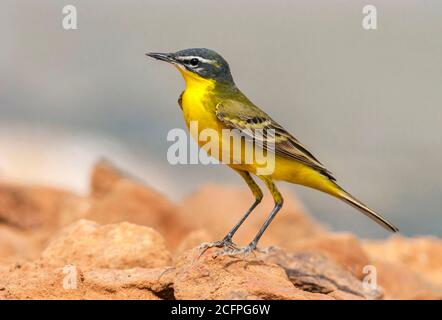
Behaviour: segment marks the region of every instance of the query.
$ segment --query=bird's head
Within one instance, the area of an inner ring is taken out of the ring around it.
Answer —
[[[187,49],[171,53],[146,53],[147,56],[152,57],[158,60],[164,61],[175,65],[182,74],[186,81],[190,79],[197,80],[203,78],[203,79],[212,80],[218,83],[234,83],[231,75],[229,66],[226,60],[220,55],[213,50],[202,48],[194,48],[192,49]]]

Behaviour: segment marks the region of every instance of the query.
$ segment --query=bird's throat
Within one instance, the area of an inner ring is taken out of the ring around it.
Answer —
[[[211,91],[215,87],[215,83],[214,81],[210,79],[206,79],[194,73],[182,68],[182,67],[177,66],[177,68],[180,72],[185,80],[186,90],[190,90],[191,91],[195,90],[202,91]]]

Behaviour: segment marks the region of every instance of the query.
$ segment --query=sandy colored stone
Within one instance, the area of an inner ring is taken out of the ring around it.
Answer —
[[[112,191],[115,185],[116,184],[128,175],[113,165],[112,163],[104,159],[103,160],[98,161],[92,169],[90,179],[90,195],[97,198],[105,195]]]
[[[186,252],[177,259],[174,286],[175,298],[180,299],[282,299],[294,299],[298,300],[315,299],[329,299],[328,296],[299,290],[290,282],[284,269],[272,263],[266,262],[259,258],[249,257],[245,260],[241,257],[217,254],[218,249],[214,248],[208,250],[200,257],[200,252],[197,248]]]
[[[402,299],[408,300],[427,299],[435,299],[439,300],[442,299],[442,286],[429,282],[426,277],[419,273],[411,270],[402,264],[382,261],[375,261],[374,263],[376,267],[377,279],[378,284],[385,289],[385,299],[395,299],[393,300]]]
[[[67,192],[53,188],[37,186],[26,186],[6,184],[0,184],[0,221],[6,224],[22,229],[50,228],[59,225],[58,212],[66,198],[75,196]]]
[[[47,187],[0,184],[0,299],[258,299],[336,299],[340,300],[371,299],[442,299],[442,240],[431,237],[395,237],[385,240],[360,241],[350,233],[332,233],[327,231],[309,217],[298,201],[284,191],[285,206],[263,237],[260,247],[279,246],[283,249],[271,248],[265,253],[231,256],[218,254],[219,249],[212,248],[199,258],[199,250],[193,249],[201,243],[221,239],[240,218],[254,200],[246,188],[240,188],[210,185],[202,188],[176,205],[148,186],[106,162],[99,162],[92,171],[90,196],[78,196],[65,191]],[[239,230],[233,241],[245,245],[253,238],[274,205],[267,192],[264,201]],[[375,267],[378,289],[367,289],[360,280],[367,276],[362,269],[366,266]],[[76,288],[65,288],[66,278],[74,267]],[[176,252],[173,261],[166,244]],[[84,220],[84,218],[95,219],[100,223]]]
[[[37,258],[39,256],[41,249],[41,245],[36,237],[28,231],[25,231],[9,225],[0,224],[0,262],[4,261],[21,260],[29,260]]]
[[[39,263],[28,263],[5,266],[0,266],[0,300],[9,299],[76,299],[103,299],[158,300],[164,297],[170,297],[170,292],[167,276],[159,278],[167,269],[145,269],[117,270],[105,270],[101,269],[85,272],[77,267],[74,272],[61,268],[55,268]]]
[[[81,219],[85,219],[87,216],[92,205],[92,199],[87,196],[82,197],[76,196],[78,197],[69,197],[65,198],[63,202],[58,211],[57,218],[59,222],[56,231],[71,224]]]
[[[284,268],[289,278],[296,287],[303,290],[311,292],[326,294],[337,299],[342,299],[346,297],[352,297],[352,299],[381,299],[383,295],[383,288],[373,289],[365,288],[360,280],[329,258],[322,254],[317,252],[305,252],[287,253],[279,249],[275,248],[270,250],[266,257],[266,261],[272,262]]]
[[[178,256],[182,253],[186,251],[196,247],[203,243],[212,242],[216,240],[213,237],[207,230],[203,229],[199,229],[191,232],[183,239],[177,248],[174,255]]]
[[[442,240],[434,237],[425,237],[407,238],[399,236],[394,236],[386,240],[364,241],[364,249],[368,252],[370,256],[379,261],[383,261],[393,263],[397,263],[415,272],[432,283],[442,286]]]
[[[138,268],[122,270],[110,269],[98,269],[89,271],[83,273],[83,282],[86,286],[95,288],[101,291],[117,292],[122,289],[129,289],[146,290],[152,292],[157,296],[167,299],[174,299],[173,292],[173,286],[174,268],[164,267],[162,268],[154,268],[150,269],[142,268]]]
[[[42,260],[48,264],[61,267],[70,264],[80,267],[91,268],[109,268],[124,269],[138,267],[150,268],[170,265],[171,259],[170,253],[166,249],[165,243],[161,235],[153,229],[146,227],[132,224],[125,222],[117,224],[105,225],[101,226],[94,222],[85,220],[81,220],[62,230],[50,243],[42,254]]]
[[[362,300],[365,299],[360,296],[356,295],[346,292],[338,290],[337,290],[330,293],[329,294],[329,295],[337,300]]]
[[[253,203],[254,199],[247,187],[242,188],[230,186],[208,185],[201,188],[183,200],[179,207],[179,212],[187,219],[195,223],[196,228],[207,230],[211,237],[209,241],[222,239]],[[278,214],[262,238],[259,245],[263,247],[270,246],[277,246],[289,250],[293,248],[297,240],[318,235],[325,230],[307,215],[304,208],[296,198],[289,192],[284,191],[284,206]],[[264,199],[238,231],[234,238],[235,243],[246,245],[253,239],[273,207],[274,203],[270,195],[266,192]]]
[[[185,235],[191,231],[190,223],[177,214],[177,207],[159,192],[117,169],[107,162],[100,162],[93,168],[91,179],[91,192],[90,207],[84,218],[104,224],[117,223],[125,221],[132,223],[151,227],[160,232],[165,238],[167,243],[171,248],[175,248]]]
[[[353,235],[349,233],[325,233],[315,237],[302,239],[293,244],[293,251],[303,251],[318,252],[323,254],[354,275],[359,279],[361,279],[365,276],[364,267],[371,264],[369,257],[364,250],[360,241]]]

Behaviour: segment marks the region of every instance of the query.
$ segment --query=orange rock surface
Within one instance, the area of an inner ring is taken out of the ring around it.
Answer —
[[[152,188],[122,172],[106,162],[99,162],[92,171],[90,195],[80,196],[61,190],[39,186],[26,186],[0,183],[0,299],[442,299],[442,240],[431,237],[393,237],[386,240],[361,240],[349,233],[333,233],[314,221],[295,197],[287,195],[285,206],[263,237],[259,247],[273,246],[266,251],[243,255],[230,255],[217,248],[213,248],[200,255],[199,245],[203,242],[218,240],[223,237],[254,200],[247,190],[234,187],[211,185],[203,187],[179,203],[174,203]],[[246,244],[252,239],[273,205],[271,199],[266,199],[240,229],[234,239],[238,244]]]

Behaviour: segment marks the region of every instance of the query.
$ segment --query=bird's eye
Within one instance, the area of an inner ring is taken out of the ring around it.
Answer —
[[[199,62],[200,61],[196,58],[194,58],[190,59],[190,62],[189,62],[191,66],[195,67],[198,66]]]

